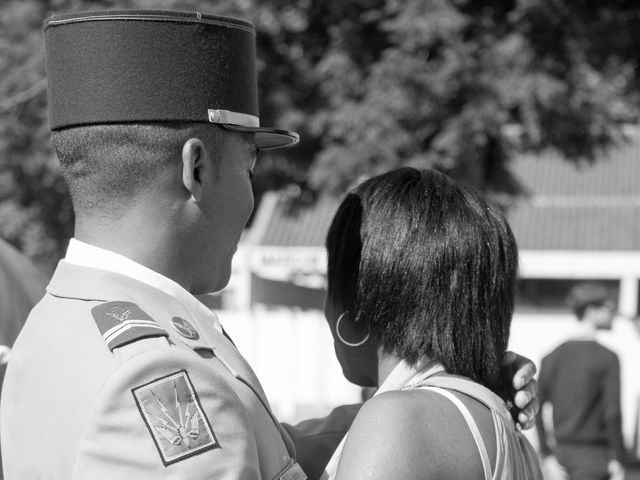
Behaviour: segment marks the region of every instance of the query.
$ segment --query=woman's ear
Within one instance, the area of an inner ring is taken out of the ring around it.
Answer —
[[[202,192],[201,171],[203,166],[204,158],[206,154],[206,148],[203,142],[197,138],[190,138],[184,144],[182,150],[182,182],[186,189],[190,192],[191,196],[195,202],[199,202],[202,198]]]

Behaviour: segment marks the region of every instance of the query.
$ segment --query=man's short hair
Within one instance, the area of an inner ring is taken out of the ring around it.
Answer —
[[[568,296],[567,300],[570,307],[578,319],[582,320],[586,311],[589,306],[601,306],[609,302],[613,302],[613,297],[611,292],[604,284],[596,282],[584,282],[576,285],[572,288]]]
[[[402,168],[367,180],[346,197],[335,216],[327,237],[328,263],[328,300],[341,311],[349,311],[349,318],[360,326],[364,336],[369,328],[372,339],[388,353],[392,353],[411,363],[427,357],[441,363],[449,373],[466,376],[496,391],[503,387],[500,378],[500,362],[507,346],[514,299],[514,287],[517,264],[517,246],[510,228],[501,212],[474,189],[457,182],[437,171]]]
[[[151,186],[156,175],[168,168],[180,168],[181,150],[185,141],[192,136],[204,135],[216,142],[218,127],[204,124],[168,122],[163,123],[109,124],[72,127],[52,132],[51,142],[60,161],[62,173],[69,187],[76,214],[114,215],[147,188]]]

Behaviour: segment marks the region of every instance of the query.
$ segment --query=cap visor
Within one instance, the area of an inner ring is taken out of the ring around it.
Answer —
[[[299,136],[296,132],[264,127],[249,127],[227,124],[219,124],[223,127],[227,129],[241,132],[254,133],[256,146],[261,150],[281,148],[293,146],[299,142]]]

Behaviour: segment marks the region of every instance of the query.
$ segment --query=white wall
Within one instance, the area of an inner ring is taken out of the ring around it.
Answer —
[[[224,327],[255,371],[261,381],[276,415],[281,421],[294,422],[327,414],[333,407],[347,403],[358,403],[360,399],[360,389],[345,380],[334,353],[332,336],[321,312],[317,311],[306,312],[284,309],[275,310],[255,309],[251,311],[226,311],[217,312]]]

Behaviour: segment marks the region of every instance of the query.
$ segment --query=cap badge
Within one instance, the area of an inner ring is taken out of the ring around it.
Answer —
[[[186,320],[180,317],[172,317],[172,325],[175,330],[182,336],[191,340],[197,340],[199,337],[197,330]]]
[[[221,109],[208,109],[207,114],[209,123],[236,125],[253,128],[259,128],[260,124],[259,118],[253,115]]]

